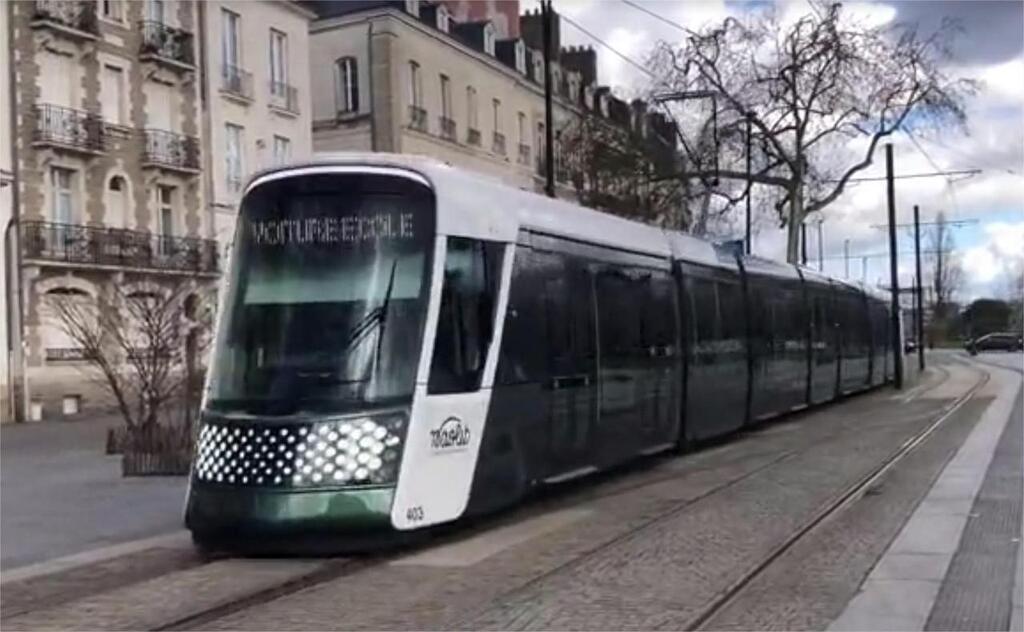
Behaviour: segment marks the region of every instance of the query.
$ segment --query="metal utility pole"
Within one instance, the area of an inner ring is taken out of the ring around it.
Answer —
[[[801,222],[801,261],[803,266],[807,266],[807,243],[806,224]]]
[[[823,218],[819,217],[817,222],[818,234],[817,240],[818,250],[818,263],[819,271],[823,272],[824,268],[823,241]]]
[[[553,116],[553,104],[551,66],[553,29],[552,24],[553,14],[551,6],[551,0],[541,0],[543,40],[544,88],[545,102],[545,192],[550,197],[555,197],[554,147]]]
[[[896,389],[903,389],[903,372],[902,357],[903,353],[899,331],[900,319],[899,285],[898,274],[896,220],[895,195],[895,186],[892,143],[887,143],[885,147],[886,165],[887,195],[890,259],[891,321],[891,341],[894,359],[894,385]]]
[[[845,273],[844,278],[849,279],[850,275],[850,271],[849,266],[850,262],[849,257],[849,239],[844,239],[844,261]]]
[[[751,254],[751,191],[752,185],[751,176],[752,170],[751,166],[752,122],[752,115],[748,112],[746,115],[746,161],[745,165],[746,181],[746,206],[745,229],[745,254]]]
[[[923,294],[920,238],[920,232],[919,209],[918,205],[914,205],[913,209],[914,215],[915,259],[915,270],[917,291],[915,299],[916,301],[916,319],[917,345],[919,369],[923,371],[925,369],[924,346],[923,319]]]

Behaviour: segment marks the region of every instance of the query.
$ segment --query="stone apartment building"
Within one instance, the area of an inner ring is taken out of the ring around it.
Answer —
[[[12,270],[7,261],[7,251],[8,229],[14,229],[12,222],[14,215],[14,182],[12,126],[12,85],[9,30],[8,26],[10,10],[8,6],[0,5],[0,349],[3,355],[0,361],[0,423],[13,419],[14,415],[10,393],[13,354],[10,345],[10,326],[13,319],[9,309],[18,304],[7,300],[8,273]]]
[[[352,150],[426,154],[461,167],[487,173],[515,186],[541,191],[544,184],[545,129],[544,82],[540,13],[519,14],[516,1],[491,2],[392,0],[347,2],[331,0],[305,2],[319,16],[310,28],[310,60],[312,71],[313,144],[316,151]],[[587,186],[585,154],[568,141],[584,120],[627,134],[656,130],[667,138],[674,138],[674,130],[659,114],[649,113],[641,102],[626,103],[597,83],[597,56],[592,48],[561,48],[556,21],[553,45],[558,54],[552,65],[557,195],[578,200]]]
[[[60,397],[72,393],[84,396],[86,405],[103,403],[103,391],[83,379],[84,354],[45,307],[46,294],[74,295],[78,300],[99,301],[115,284],[128,291],[150,291],[183,278],[194,284],[197,292],[213,294],[224,256],[216,238],[229,239],[238,188],[249,172],[268,163],[267,151],[286,149],[299,157],[310,149],[306,50],[308,13],[293,2],[197,2],[193,0],[28,0],[8,3],[14,70],[16,173],[18,188],[17,253],[7,252],[7,262],[19,260],[8,300],[17,299],[23,319],[12,328],[12,380],[25,391],[23,402],[41,401],[48,416],[58,412]]]

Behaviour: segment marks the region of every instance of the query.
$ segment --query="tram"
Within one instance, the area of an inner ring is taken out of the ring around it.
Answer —
[[[199,545],[289,550],[287,544],[316,539],[346,548],[387,535],[397,536],[515,504],[534,489],[609,468],[644,455],[684,448],[779,415],[889,382],[889,309],[878,293],[802,268],[731,253],[702,240],[522,191],[429,159],[388,154],[336,154],[308,163],[261,172],[250,181],[242,199],[229,271],[225,278],[185,511],[186,525]]]

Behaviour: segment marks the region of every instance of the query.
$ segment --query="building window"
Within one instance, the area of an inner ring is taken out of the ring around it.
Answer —
[[[477,93],[475,87],[469,86],[466,90],[467,102],[467,125],[470,130],[478,130]]]
[[[498,99],[493,99],[492,103],[493,115],[493,129],[495,133],[502,133],[501,116],[501,101]]]
[[[484,26],[483,35],[483,40],[484,52],[489,55],[494,56],[495,54],[495,34],[493,25],[489,23]]]
[[[335,71],[336,107],[339,114],[344,113],[357,112],[359,108],[358,77],[356,60],[352,57],[344,57],[336,61]]]
[[[420,9],[419,0],[405,0],[405,4],[406,12],[416,17],[420,17]]]
[[[273,160],[275,166],[286,164],[290,159],[291,152],[290,141],[288,138],[276,135],[273,138]]]
[[[410,72],[409,97],[410,104],[414,107],[421,107],[422,101],[422,91],[420,67],[418,63],[414,61],[409,61]]]
[[[102,113],[105,121],[120,125],[127,125],[127,108],[124,79],[124,72],[122,68],[108,64],[103,66],[102,87]]]
[[[238,14],[222,8],[222,59],[226,77],[237,74],[240,66],[239,34],[240,18]]]
[[[228,123],[225,127],[226,135],[226,187],[229,192],[236,193],[241,190],[243,165],[243,127]]]
[[[517,137],[519,145],[523,145],[527,144],[527,126],[526,115],[522,112],[517,113]]]
[[[441,116],[447,119],[451,119],[451,97],[450,80],[448,76],[441,74],[440,79],[441,109]]]
[[[52,218],[55,223],[62,224],[71,224],[74,216],[74,193],[73,189],[75,170],[59,167],[51,167],[51,186],[53,194],[52,205]]]
[[[515,62],[517,71],[522,74],[526,74],[526,51],[525,46],[522,40],[517,40],[515,47]]]
[[[437,6],[437,28],[443,32],[448,33],[449,29],[450,17],[447,9],[443,4]]]
[[[543,60],[539,54],[534,54],[534,80],[539,83],[543,83],[544,79]]]
[[[148,0],[147,5],[147,16],[148,20],[153,22],[164,23],[165,11],[164,0]]]
[[[109,225],[119,228],[129,228],[129,216],[126,203],[127,187],[126,183],[123,177],[116,175],[110,178],[108,185],[108,194],[107,201],[108,211],[107,215]]]
[[[123,0],[101,0],[102,16],[109,21],[122,22],[124,13]]]
[[[269,60],[270,66],[270,71],[271,93],[277,96],[285,96],[288,81],[287,74],[287,37],[285,33],[271,28],[270,33],[270,56]]]
[[[157,189],[159,221],[159,230],[161,238],[159,241],[159,248],[160,254],[165,255],[173,254],[173,249],[175,195],[176,191],[174,186],[158,185]]]

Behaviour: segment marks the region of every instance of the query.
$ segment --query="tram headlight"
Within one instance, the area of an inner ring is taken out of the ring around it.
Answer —
[[[393,483],[395,479],[403,441],[406,419],[403,414],[382,417],[362,417],[354,419],[332,420],[313,424],[264,427],[237,424],[226,425],[211,423],[203,426],[199,431],[194,472],[199,481],[246,485],[251,484],[275,487],[310,488],[344,485],[365,485]]]

